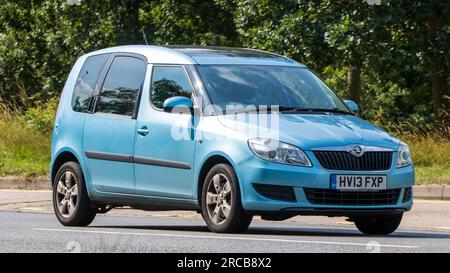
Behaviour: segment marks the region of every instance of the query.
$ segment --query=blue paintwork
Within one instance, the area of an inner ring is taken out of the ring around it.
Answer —
[[[212,116],[169,113],[152,106],[149,100],[150,83],[152,63],[185,65],[197,94],[206,93],[193,66],[214,63],[261,64],[303,66],[293,61],[279,56],[256,56],[260,53],[241,55],[235,52],[229,55],[215,51],[210,54],[187,49],[146,46],[128,46],[105,49],[82,56],[73,67],[62,93],[53,131],[51,173],[56,173],[52,166],[61,154],[70,153],[77,158],[81,166],[90,198],[99,202],[103,200],[123,200],[124,204],[131,200],[160,203],[171,202],[192,207],[197,204],[200,171],[206,161],[213,156],[220,156],[227,160],[237,172],[244,210],[277,211],[284,208],[372,208],[411,208],[413,201],[387,206],[331,206],[311,205],[307,201],[302,188],[329,188],[331,174],[362,174],[354,171],[332,171],[322,168],[311,152],[313,148],[359,144],[391,149],[397,151],[400,141],[377,127],[354,115],[302,114],[280,114],[278,136],[280,140],[303,149],[314,167],[299,167],[268,162],[257,157],[249,150],[247,142],[252,136],[245,133],[256,127],[269,137],[275,132],[266,126],[254,124],[251,120],[272,118],[270,114],[263,115],[249,114],[247,120],[240,118],[245,114]],[[74,112],[71,107],[72,90],[84,60],[92,54],[126,52],[144,55],[149,62],[140,102],[138,115],[136,119],[112,115],[81,113]],[[86,158],[85,151],[99,151],[189,164],[190,169],[174,168],[125,162],[117,162]],[[414,164],[401,168],[396,167],[397,156],[394,152],[391,170],[385,171],[362,172],[366,174],[387,174],[388,188],[403,188],[414,185]],[[259,183],[293,186],[298,202],[285,202],[268,199],[258,194],[250,184]],[[192,106],[186,99],[173,98],[164,102],[167,107],[178,105]],[[172,124],[177,124],[177,133],[183,140],[172,139]],[[346,101],[350,109],[356,111],[357,105]],[[208,101],[197,97],[194,108],[198,107],[199,101]]]
[[[134,152],[134,142],[135,136],[136,120],[116,115],[97,113],[86,115],[86,118],[83,139],[83,152],[90,151],[119,154],[124,155],[132,155]],[[97,190],[107,192],[134,193],[134,166],[129,163],[94,159],[88,158],[84,155],[85,163],[87,167],[87,171],[90,175],[92,180],[92,186]]]
[[[136,134],[134,155],[136,156],[164,160],[182,162],[193,166],[195,149],[195,143],[191,129],[193,125],[193,120],[191,114],[181,114],[164,112],[162,109],[157,109],[152,106],[149,99],[149,92],[150,88],[144,88],[138,115],[136,128],[148,127],[150,131],[146,137]],[[135,164],[135,186],[136,194],[173,198],[194,199],[193,192],[194,186],[192,182],[194,173],[192,167],[190,170],[139,164]],[[177,124],[180,134],[187,133],[187,137],[179,141],[172,141],[172,124]],[[150,71],[145,80],[144,86],[149,86]],[[178,102],[183,101],[180,99],[175,99],[171,102]]]
[[[350,100],[344,100],[345,104],[349,107],[351,111],[355,112],[355,113],[359,111],[359,107],[358,106],[354,101]]]

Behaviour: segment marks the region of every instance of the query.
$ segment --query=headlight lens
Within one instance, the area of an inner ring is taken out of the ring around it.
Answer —
[[[311,167],[312,165],[306,154],[300,149],[295,146],[285,143],[269,139],[264,139],[259,138],[248,140],[248,144],[253,153],[254,153],[259,157],[265,160],[273,162],[300,166]]]
[[[397,156],[397,167],[404,167],[410,165],[412,162],[412,160],[409,148],[405,143],[400,143]]]

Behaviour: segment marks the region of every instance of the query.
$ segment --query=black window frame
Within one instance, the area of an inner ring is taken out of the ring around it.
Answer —
[[[101,78],[103,72],[108,63],[111,54],[109,53],[105,53],[101,54],[96,54],[88,56],[84,61],[77,76],[75,84],[73,87],[72,92],[71,103],[71,107],[72,111],[79,113],[90,113],[93,103],[93,99],[95,96],[97,86]],[[106,60],[101,67],[99,72],[95,80],[94,79],[94,83],[91,95],[89,99],[89,101],[88,106],[86,110],[79,111],[75,109],[74,110],[73,99],[75,95],[75,90],[78,80],[83,69],[86,64],[86,63],[90,58],[95,57],[101,56],[106,54],[107,58]]]
[[[135,53],[125,53],[117,52],[115,53],[111,53],[103,68],[102,72],[100,74],[99,79],[96,86],[94,90],[92,106],[89,113],[93,114],[100,113],[98,114],[112,115],[121,117],[125,117],[133,119],[137,119],[140,104],[143,90],[143,86],[147,75],[148,61],[146,57],[142,55]],[[126,57],[135,58],[139,59],[143,61],[145,66],[144,76],[139,89],[136,99],[133,115],[129,116],[130,115],[115,114],[99,112],[97,110],[99,102],[100,95],[107,76],[113,62],[116,57]]]
[[[152,99],[153,85],[153,81],[154,71],[155,67],[179,67],[183,68],[184,71],[192,90],[191,93],[191,99],[194,106],[196,103],[196,92],[190,75],[188,69],[186,65],[180,64],[152,64],[150,80],[149,91],[148,96],[149,94],[148,102],[149,100],[150,105],[153,109],[157,111],[164,112],[164,108],[160,108],[155,105],[154,104]]]

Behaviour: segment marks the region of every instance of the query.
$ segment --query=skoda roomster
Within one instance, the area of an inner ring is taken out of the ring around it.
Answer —
[[[124,205],[145,210],[194,210],[200,212],[210,230],[217,232],[241,232],[247,229],[255,214],[266,220],[282,220],[299,215],[345,216],[364,234],[390,234],[399,226],[403,213],[411,209],[413,201],[414,168],[407,145],[356,115],[358,107],[354,102],[342,100],[314,74],[303,65],[282,56],[257,50],[214,47],[121,46],[92,52],[79,58],[69,75],[60,99],[53,131],[51,170],[54,209],[58,220],[65,226],[85,226],[90,224],[96,215]]]

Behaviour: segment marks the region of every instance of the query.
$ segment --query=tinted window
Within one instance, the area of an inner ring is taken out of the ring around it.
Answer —
[[[131,116],[133,115],[139,91],[142,85],[145,75],[146,67],[146,63],[138,58],[128,57],[116,57],[110,67],[101,91],[99,102],[97,108],[97,112],[110,113]]]
[[[104,65],[108,58],[107,53],[102,55],[92,56],[87,58],[78,76],[74,89],[72,100],[72,106],[73,110],[81,112],[87,111],[89,107],[90,99],[92,95],[96,82],[101,71]]]
[[[224,110],[229,106],[235,105],[272,106],[276,105],[299,108],[314,109],[335,109],[347,111],[346,107],[339,99],[322,81],[306,68],[293,67],[273,66],[235,65],[199,65],[198,69],[209,96],[213,104],[220,106]]]
[[[152,103],[158,108],[162,108],[164,100],[171,97],[178,96],[183,96],[191,99],[192,88],[186,73],[183,67],[179,66],[155,66],[153,69],[152,81],[151,98]]]

